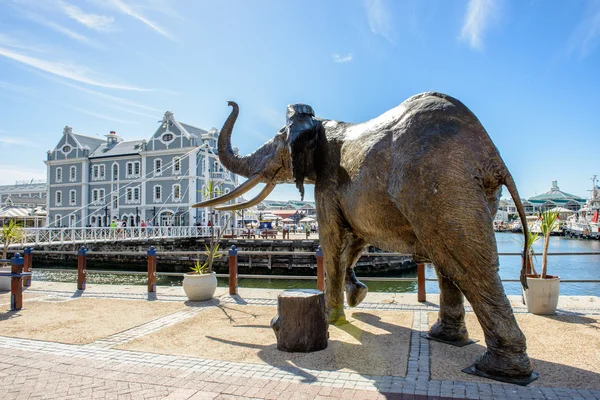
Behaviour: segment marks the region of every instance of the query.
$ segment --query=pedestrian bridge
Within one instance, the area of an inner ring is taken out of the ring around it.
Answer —
[[[182,238],[207,238],[211,236],[211,228],[217,236],[222,227],[194,226],[166,226],[164,227],[106,227],[66,228],[23,228],[21,237],[15,242],[11,243],[10,247],[37,246],[67,244],[81,244],[123,241],[156,240]],[[242,235],[242,229],[230,229],[224,234]]]

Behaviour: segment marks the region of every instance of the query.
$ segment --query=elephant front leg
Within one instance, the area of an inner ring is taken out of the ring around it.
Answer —
[[[469,339],[468,332],[465,323],[465,319],[464,298],[462,293],[456,285],[449,279],[442,276],[438,270],[438,279],[440,290],[440,307],[438,319],[429,331],[429,336],[438,339],[449,342],[464,343]]]

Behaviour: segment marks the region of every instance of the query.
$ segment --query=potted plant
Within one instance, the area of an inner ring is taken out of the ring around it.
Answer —
[[[12,220],[7,223],[3,225],[0,231],[1,240],[3,245],[3,249],[1,259],[7,259],[8,253],[8,249],[11,244],[16,242],[20,240],[23,236],[23,232],[22,228],[19,224]],[[11,277],[0,277],[0,290],[10,290],[11,284]],[[0,263],[0,272],[11,272],[11,267],[9,263]]]
[[[530,313],[542,315],[555,314],[558,302],[560,285],[560,277],[547,274],[547,260],[550,236],[553,230],[557,229],[559,222],[558,217],[558,213],[546,211],[541,216],[541,223],[540,227],[543,239],[542,265],[541,274],[538,274],[533,265],[533,252],[530,246],[541,237],[531,232],[528,241],[529,253],[531,257],[529,261],[532,268],[532,273],[526,276],[528,287],[525,291],[525,300]]]
[[[189,273],[184,273],[183,288],[189,300],[194,301],[198,301],[207,300],[213,297],[217,287],[217,280],[216,275],[213,271],[213,263],[215,259],[222,257],[222,254],[219,254],[220,241],[226,229],[221,229],[217,237],[211,236],[209,243],[204,245],[206,250],[204,254],[206,258],[204,262],[199,259],[196,260],[194,265]],[[227,218],[225,225],[226,227],[229,219]]]

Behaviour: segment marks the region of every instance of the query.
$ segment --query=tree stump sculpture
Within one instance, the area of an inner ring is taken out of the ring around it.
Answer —
[[[278,315],[272,319],[271,324],[276,336],[278,350],[289,352],[312,352],[325,349],[328,344],[328,323],[324,295],[321,291],[309,289],[299,289],[295,290],[284,290],[278,297]]]

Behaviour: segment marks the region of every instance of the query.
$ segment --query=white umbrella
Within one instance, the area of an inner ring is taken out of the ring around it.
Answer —
[[[300,223],[315,222],[315,219],[314,219],[310,217],[305,217],[303,218],[299,221]]]
[[[280,221],[284,223],[294,222],[294,220],[290,218],[285,218]]]
[[[556,207],[549,210],[550,212],[561,213],[573,213],[575,212],[571,210],[563,207]]]

